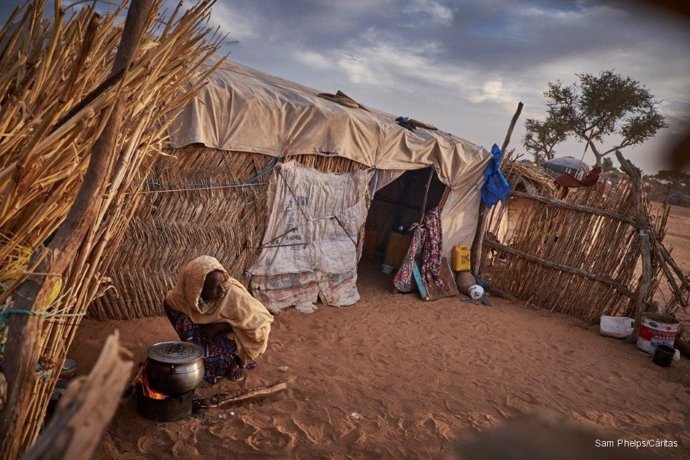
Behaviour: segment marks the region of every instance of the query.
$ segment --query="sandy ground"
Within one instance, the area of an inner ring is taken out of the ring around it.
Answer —
[[[285,379],[289,386],[286,392],[243,405],[209,410],[203,415],[168,424],[151,422],[138,416],[131,398],[123,401],[97,452],[98,459],[179,458],[442,458],[456,442],[514,417],[547,408],[601,430],[603,439],[657,439],[678,441],[678,448],[646,449],[659,458],[688,458],[690,447],[690,361],[684,358],[669,368],[656,367],[649,356],[618,340],[600,336],[597,328],[565,315],[528,309],[524,305],[495,299],[492,307],[471,304],[454,298],[422,303],[416,295],[393,295],[390,291],[391,279],[369,265],[361,268],[359,285],[363,300],[351,308],[322,307],[312,315],[290,310],[277,316],[267,353],[258,360],[258,367],[249,374],[248,387]],[[165,317],[125,322],[84,321],[69,355],[80,362],[80,374],[89,371],[108,333],[119,328],[123,342],[143,361],[147,346],[157,341],[177,339]],[[690,259],[690,210],[677,208],[673,212],[667,240],[686,270]],[[203,394],[236,390],[240,384],[226,381],[197,390]]]

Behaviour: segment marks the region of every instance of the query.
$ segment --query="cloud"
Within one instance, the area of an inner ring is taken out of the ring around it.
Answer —
[[[333,63],[327,58],[321,54],[313,51],[307,50],[300,50],[295,52],[294,56],[296,60],[306,65],[311,68],[320,70],[329,68],[333,66]]]
[[[433,23],[443,25],[448,25],[452,23],[454,15],[451,9],[434,0],[414,0],[404,7],[403,11],[410,15],[420,16],[428,18]]]
[[[690,118],[690,26],[653,8],[640,9],[626,0],[485,0],[478,2],[451,0],[300,0],[280,1],[254,0],[217,0],[210,21],[241,42],[227,49],[238,62],[324,90],[340,89],[366,105],[423,119],[486,146],[502,137],[518,100],[526,104],[514,138],[521,137],[525,118],[544,118],[546,108],[543,93],[549,81],[574,82],[576,73],[597,73],[607,68],[640,81],[664,104],[660,108],[672,126],[658,135],[661,140]],[[661,141],[656,139],[632,152],[645,162]],[[7,3],[17,3],[21,0],[0,1],[0,14],[7,12]],[[580,146],[563,146],[563,153],[582,151]]]
[[[220,27],[221,31],[229,34],[231,38],[241,40],[253,37],[257,35],[258,29],[254,23],[249,11],[239,11],[230,6],[229,2],[218,2],[214,5],[210,21],[210,25]]]

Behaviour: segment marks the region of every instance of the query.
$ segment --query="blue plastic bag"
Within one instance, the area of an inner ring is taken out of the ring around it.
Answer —
[[[502,152],[498,146],[494,144],[491,150],[492,156],[484,172],[484,184],[481,190],[481,196],[482,200],[486,206],[491,207],[504,198],[510,193],[510,186],[506,179],[500,171],[500,157]]]

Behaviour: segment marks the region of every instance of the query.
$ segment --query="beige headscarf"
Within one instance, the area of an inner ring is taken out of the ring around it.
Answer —
[[[232,326],[238,348],[238,355],[245,364],[259,356],[266,350],[273,317],[263,304],[251,296],[242,284],[230,276],[216,258],[209,256],[202,256],[193,260],[186,265],[179,276],[175,286],[166,296],[166,302],[171,308],[187,315],[194,324],[204,324],[226,322]],[[226,276],[225,288],[227,294],[220,300],[200,305],[199,301],[206,275],[214,271],[220,271]]]

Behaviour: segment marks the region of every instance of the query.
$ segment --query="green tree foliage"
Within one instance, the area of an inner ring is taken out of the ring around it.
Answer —
[[[612,159],[607,157],[603,159],[602,165],[602,169],[604,172],[608,172],[613,170],[616,169],[613,164],[613,163]]]
[[[535,163],[540,164],[544,161],[553,159],[555,155],[555,146],[567,138],[565,127],[551,120],[543,121],[528,119],[526,122],[526,133],[523,142],[526,149],[534,158]]]
[[[547,99],[547,120],[540,122],[529,118],[526,123],[525,148],[535,155],[546,157],[553,154],[553,147],[568,137],[573,137],[581,142],[585,142],[595,156],[597,165],[601,165],[604,157],[613,152],[632,145],[640,144],[654,135],[660,129],[668,126],[657,108],[659,103],[649,91],[637,81],[628,77],[624,78],[610,70],[606,70],[597,75],[587,74],[577,74],[579,81],[566,87],[559,81],[548,84],[548,89],[544,94]]]
[[[684,172],[680,170],[672,169],[670,170],[659,170],[656,176],[658,179],[667,180],[674,182],[679,182],[685,180],[687,181],[690,180],[690,174]]]

